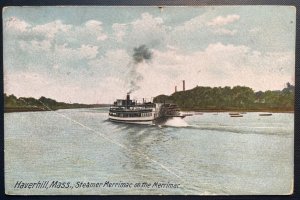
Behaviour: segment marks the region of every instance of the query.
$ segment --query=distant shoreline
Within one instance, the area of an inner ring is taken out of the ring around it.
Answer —
[[[260,112],[277,113],[294,113],[294,111],[278,110],[199,110],[195,111],[191,110],[181,110],[184,112],[188,112],[205,113],[210,113],[208,112],[214,113],[212,112],[216,113],[221,112],[219,113],[226,112],[243,113],[252,112]]]
[[[246,112],[264,112],[281,113],[294,113],[294,110],[286,109],[267,109],[269,108],[263,109],[186,109],[182,108],[181,111],[186,112],[219,112],[239,112],[237,113]]]
[[[230,109],[193,109],[195,110],[188,109],[184,109],[184,108],[180,111],[187,112],[231,112],[237,112],[241,113],[242,112],[263,112],[282,113],[294,113],[294,110],[274,109]],[[13,107],[4,107],[4,113],[21,112],[31,112],[50,111],[54,111],[64,109],[71,109],[90,108],[99,108],[108,107],[111,105],[88,106],[88,105],[85,107],[75,107],[69,108],[71,107],[53,109],[39,108],[35,108],[17,107],[11,108]]]
[[[40,108],[35,108],[19,107],[4,107],[4,113],[22,112],[32,112],[55,111],[65,109],[73,109],[90,108],[99,108],[108,107],[109,105],[89,106],[87,105],[86,107],[82,106],[78,107],[72,107],[58,108],[54,109]]]

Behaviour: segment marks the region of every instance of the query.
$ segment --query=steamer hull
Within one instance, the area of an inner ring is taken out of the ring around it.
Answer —
[[[109,116],[109,120],[115,122],[123,123],[138,124],[142,124],[149,125],[153,124],[154,120],[155,122],[154,118],[150,117],[144,118],[139,117],[131,118],[117,117]]]

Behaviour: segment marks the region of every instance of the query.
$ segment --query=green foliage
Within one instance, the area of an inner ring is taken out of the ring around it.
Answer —
[[[281,91],[269,91],[261,92],[263,91],[254,92],[251,88],[243,86],[227,87],[196,87],[190,90],[177,92],[172,94],[171,96],[164,95],[160,95],[154,98],[154,102],[158,102],[175,103],[182,109],[189,110],[263,110],[267,109],[276,110],[294,110],[294,86],[287,82],[287,86]]]
[[[31,97],[25,98],[27,97],[22,97],[18,98],[13,95],[11,95],[7,96],[4,92],[4,104],[5,112],[22,111],[32,111],[53,110],[61,109],[78,108],[97,107],[97,105],[90,104],[92,105],[73,103],[75,104],[69,104],[62,102],[58,102],[52,99],[44,97],[43,96],[38,99],[36,99]]]
[[[294,94],[295,87],[289,83],[287,83],[285,88],[280,91],[270,91],[270,90],[263,92],[262,91],[254,92],[251,88],[243,86],[227,87],[196,87],[190,90],[176,92],[169,96],[165,95],[160,95],[154,98],[154,102],[167,103],[176,103],[181,109],[188,110],[279,110],[286,110],[290,111],[294,110]],[[47,110],[52,110],[74,108],[78,108],[99,107],[99,105],[73,104],[69,104],[62,102],[58,102],[52,99],[44,97],[37,99],[30,97],[27,98],[23,97],[18,98],[12,94],[8,95],[4,93],[4,107],[6,112],[11,111],[24,111]]]

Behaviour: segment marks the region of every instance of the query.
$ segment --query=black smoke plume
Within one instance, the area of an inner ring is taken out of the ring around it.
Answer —
[[[151,61],[152,57],[152,53],[146,45],[141,45],[141,46],[134,48],[133,51],[132,59],[134,59],[128,64],[129,72],[129,90],[127,93],[129,94],[139,89],[141,87],[137,84],[142,80],[143,80],[143,76],[137,71],[138,67],[138,64],[143,62],[147,62]]]
[[[152,52],[145,46],[147,45],[142,45],[136,48],[134,48],[133,61],[134,59],[135,64],[140,63],[144,61],[148,61],[152,59]]]

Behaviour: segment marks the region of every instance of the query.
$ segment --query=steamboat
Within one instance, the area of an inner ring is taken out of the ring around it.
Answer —
[[[156,124],[161,123],[171,118],[178,117],[183,118],[189,115],[187,114],[182,114],[179,108],[176,104],[164,103],[154,103],[150,101],[143,100],[140,104],[135,100],[131,100],[129,94],[127,94],[126,99],[117,99],[109,109],[109,120],[116,122],[130,123],[141,124]]]

